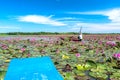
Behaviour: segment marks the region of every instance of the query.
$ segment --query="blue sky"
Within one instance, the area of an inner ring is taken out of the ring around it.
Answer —
[[[120,0],[0,0],[0,33],[9,32],[52,32],[79,32],[80,27],[82,26],[82,32],[91,33],[120,33]]]

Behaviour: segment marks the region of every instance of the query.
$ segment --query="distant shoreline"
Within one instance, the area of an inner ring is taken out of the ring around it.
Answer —
[[[0,36],[11,35],[78,35],[80,33],[74,32],[60,32],[62,33],[58,32],[11,32],[7,33],[0,33]],[[116,34],[120,34],[120,33],[87,33],[83,33],[83,35],[108,35],[108,34],[112,35],[113,34],[113,35]]]

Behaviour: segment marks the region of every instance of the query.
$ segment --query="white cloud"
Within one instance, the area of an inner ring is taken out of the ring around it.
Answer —
[[[108,18],[111,22],[109,23],[92,23],[78,22],[74,23],[73,28],[72,26],[71,30],[78,31],[79,31],[80,26],[83,26],[83,32],[115,32],[120,33],[120,8],[117,8],[113,9],[100,11],[96,11],[86,12],[67,12],[70,14],[81,14],[85,15],[83,14],[88,15],[98,15],[107,16]]]
[[[45,24],[55,26],[65,26],[67,24],[65,24],[62,22],[61,22],[51,19],[52,16],[53,16],[55,15],[48,16],[49,17],[38,15],[28,15],[26,16],[20,16],[17,18],[19,21],[26,22],[30,22],[40,24]]]
[[[20,27],[16,27],[6,26],[0,26],[0,29],[22,29]]]
[[[72,20],[76,20],[76,18],[70,17],[62,17],[64,18],[59,18],[55,20],[67,21],[65,20],[71,21]]]
[[[73,31],[79,31],[80,27],[82,26],[83,27],[82,31],[85,32],[89,32],[87,33],[91,32],[95,33],[94,32],[100,33],[101,32],[107,33],[105,32],[114,32],[119,33],[120,29],[120,23],[117,24],[113,23],[107,23],[101,24],[103,23],[99,24],[101,23],[76,23],[75,25],[74,23],[74,27],[73,25],[71,29]]]
[[[67,12],[70,14],[81,14],[94,15],[100,15],[107,16],[110,21],[111,19],[111,22],[116,22],[114,23],[120,22],[120,8],[114,8],[116,9],[105,10],[101,11],[97,11],[85,12]]]
[[[109,19],[113,22],[120,22],[120,9],[115,9],[111,10],[105,13],[107,14],[104,15],[108,16]]]

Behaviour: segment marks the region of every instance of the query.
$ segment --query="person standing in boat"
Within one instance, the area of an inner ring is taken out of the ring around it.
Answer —
[[[78,40],[81,41],[82,41],[83,38],[81,30],[82,30],[82,26],[80,29],[80,31],[78,36]]]
[[[78,36],[78,40],[81,41],[82,41],[83,37],[81,32]]]

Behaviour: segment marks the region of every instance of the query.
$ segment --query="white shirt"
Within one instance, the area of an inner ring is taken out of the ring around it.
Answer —
[[[83,38],[81,33],[79,36],[80,40],[81,39]]]

